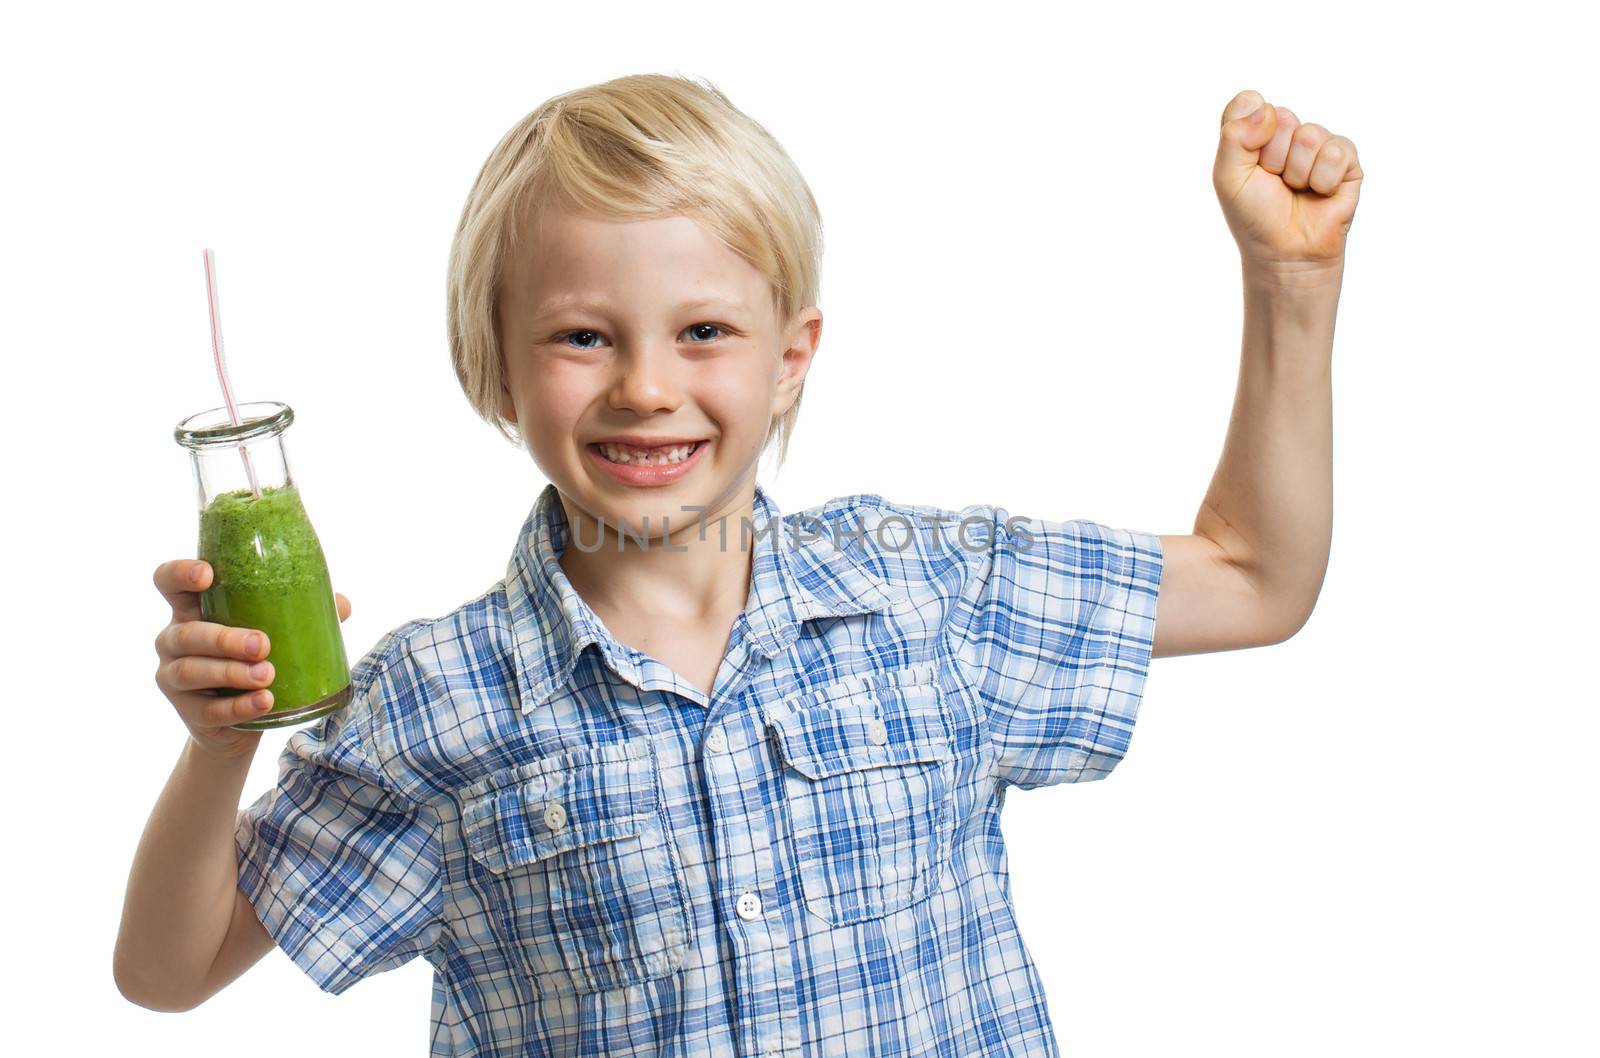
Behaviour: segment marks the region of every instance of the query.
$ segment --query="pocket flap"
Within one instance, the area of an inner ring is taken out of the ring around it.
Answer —
[[[657,813],[657,787],[654,756],[642,742],[634,742],[576,749],[516,767],[508,775],[475,784],[463,799],[462,830],[471,855],[495,873],[531,864],[577,847],[634,836]]]
[[[948,760],[952,755],[951,738],[943,712],[938,684],[926,679],[931,670],[925,666],[852,677],[802,695],[790,707],[772,710],[767,719],[785,763],[814,780],[845,772],[877,767]]]

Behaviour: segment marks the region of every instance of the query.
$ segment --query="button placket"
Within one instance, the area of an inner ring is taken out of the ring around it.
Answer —
[[[776,854],[765,811],[752,803],[745,785],[759,779],[768,745],[766,735],[755,728],[756,716],[735,715],[703,730],[700,764],[710,798],[719,859],[715,868],[722,899],[729,901],[735,916],[727,926],[736,958],[749,972],[739,996],[741,1052],[760,1058],[794,1054],[799,1039],[789,1040],[796,1011],[796,984],[785,914],[779,905],[768,906],[763,895],[777,876]]]
[[[752,735],[751,717],[733,714],[703,728],[698,762],[710,803],[715,858],[707,873],[732,912],[726,923],[736,960],[750,971],[739,999],[741,1034],[750,1033],[740,1052],[759,1057],[794,1054],[785,1022],[774,1020],[795,1012],[795,978],[782,908],[768,905],[762,894],[776,877],[775,852],[764,811],[752,804],[744,785],[756,779],[768,746],[764,735]]]

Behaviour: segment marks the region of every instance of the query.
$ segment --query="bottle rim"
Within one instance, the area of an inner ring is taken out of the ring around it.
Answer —
[[[192,450],[222,445],[233,446],[252,439],[278,435],[294,421],[293,409],[286,404],[274,401],[254,401],[235,404],[241,421],[235,426],[226,405],[199,412],[184,419],[175,427],[174,438],[180,444]]]

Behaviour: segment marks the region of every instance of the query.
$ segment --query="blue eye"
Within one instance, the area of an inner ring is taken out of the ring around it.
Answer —
[[[706,344],[727,331],[722,325],[706,323],[699,323],[687,328],[685,334],[703,328],[709,328],[721,332],[716,336],[693,344]],[[564,342],[571,337],[585,335],[596,335],[600,333],[589,329],[565,332],[556,336],[551,340]],[[587,351],[595,347],[587,345],[568,346],[583,351]]]
[[[724,329],[719,325],[707,323],[702,323],[693,325],[687,330],[692,331],[702,328],[710,328],[720,332]]]

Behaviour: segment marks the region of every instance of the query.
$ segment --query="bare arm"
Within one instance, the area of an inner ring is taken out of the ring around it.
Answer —
[[[1335,322],[1343,276],[1345,245],[1363,178],[1353,141],[1315,124],[1302,124],[1292,112],[1247,89],[1225,107],[1213,178],[1225,218],[1240,248],[1244,294],[1242,357],[1233,411],[1222,455],[1190,536],[1167,536],[1153,656],[1233,649],[1279,642],[1297,633],[1312,612],[1327,569],[1332,536],[1332,453],[1331,364]]]
[[[1334,325],[1342,280],[1342,264],[1289,278],[1247,265],[1244,271],[1244,321],[1243,354],[1235,403],[1222,457],[1196,522],[1196,533],[1214,541],[1254,585],[1270,624],[1285,639],[1302,625],[1312,611],[1327,568],[1332,534],[1332,453],[1331,366]]]
[[[246,752],[221,755],[204,749],[189,739],[145,826],[130,873],[114,955],[114,976],[120,992],[133,1003],[155,1010],[178,1011],[192,1009],[245,971],[269,950],[273,943],[239,889],[234,835],[238,804],[256,742],[252,739]]]
[[[1312,611],[1327,567],[1332,533],[1331,352],[1341,272],[1322,274],[1301,286],[1246,272],[1243,354],[1234,406],[1222,455],[1191,536],[1161,536],[1165,558],[1152,656],[1157,657],[1257,647],[1281,642],[1295,634]]]
[[[228,933],[196,998],[195,1005],[203,1003],[240,976],[274,948],[275,942],[261,922],[253,906],[243,892],[235,888],[233,916]]]
[[[1312,286],[1297,287],[1246,272],[1244,348],[1235,403],[1221,458],[1191,536],[1161,536],[1165,557],[1153,657],[1257,647],[1282,642],[1300,629],[1313,609],[1327,567],[1332,531],[1331,349],[1341,274],[1336,272]]]
[[[130,872],[113,960],[113,975],[119,991],[132,1002],[156,1010],[182,1011],[199,1005],[258,961],[273,944],[239,886],[234,834],[240,794],[262,731],[235,729],[232,724],[260,716],[271,704],[274,669],[269,658],[271,642],[263,632],[201,620],[200,596],[213,574],[207,561],[183,558],[160,563],[152,580],[172,609],[171,622],[156,636],[156,682],[191,734],[147,822]],[[350,600],[334,592],[341,622],[351,616]],[[222,687],[251,692],[230,696],[213,693]],[[250,662],[260,662],[263,671],[252,674]]]

